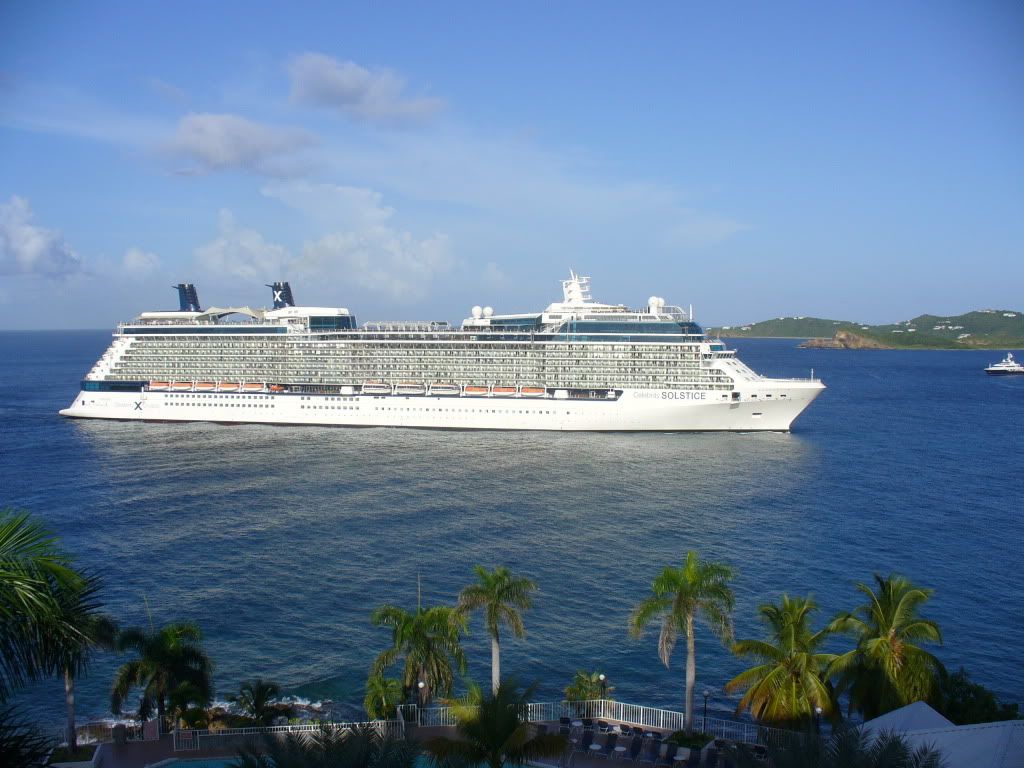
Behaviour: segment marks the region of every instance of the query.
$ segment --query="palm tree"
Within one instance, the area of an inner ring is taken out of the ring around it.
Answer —
[[[816,768],[820,766],[856,766],[860,768],[944,768],[947,764],[941,753],[929,745],[913,748],[903,735],[891,732],[873,735],[859,728],[840,728],[827,736],[812,730],[793,734],[793,738],[769,744],[767,761],[742,744],[729,749],[730,756],[740,768],[763,768],[766,763],[776,768]]]
[[[659,655],[666,668],[680,632],[685,635],[687,644],[685,722],[687,732],[692,732],[693,722],[694,687],[696,676],[695,647],[695,622],[700,617],[726,644],[732,640],[732,622],[731,615],[735,601],[729,582],[733,577],[732,569],[721,563],[701,561],[696,551],[689,551],[682,568],[667,567],[652,582],[652,594],[641,602],[634,610],[629,621],[630,633],[638,638],[650,622],[660,617]]]
[[[77,738],[75,722],[75,680],[86,674],[93,653],[98,649],[113,650],[116,644],[117,626],[113,619],[99,612],[101,605],[97,598],[101,585],[98,575],[91,574],[84,576],[82,587],[60,589],[55,592],[57,611],[53,618],[40,623],[39,647],[51,670],[63,676],[67,717],[66,737],[69,750],[74,753],[77,748]]]
[[[290,733],[283,739],[266,733],[262,749],[241,748],[234,764],[235,768],[416,768],[419,746],[411,740],[383,734],[372,726],[360,726],[345,728],[324,724],[318,730],[299,734]]]
[[[578,670],[574,675],[572,682],[564,690],[566,701],[577,702],[588,701],[598,699],[611,698],[607,695],[615,690],[614,686],[608,685],[607,678],[602,680],[603,673],[599,670],[588,673],[584,670]]]
[[[244,681],[241,685],[238,694],[228,695],[227,700],[240,708],[244,714],[252,718],[257,726],[265,726],[270,724],[276,714],[276,710],[273,705],[280,694],[280,686],[274,682],[257,678],[250,681]]]
[[[507,679],[501,682],[497,691],[483,697],[474,711],[459,712],[456,728],[457,738],[438,737],[425,742],[425,748],[440,766],[468,766],[485,765],[491,768],[506,766],[519,766],[541,758],[563,755],[566,745],[564,737],[558,734],[531,734],[530,725],[526,718],[527,704],[533,688],[521,693],[514,679]]]
[[[457,609],[466,612],[483,609],[485,618],[485,626],[492,639],[492,660],[491,671],[492,693],[497,693],[500,680],[500,637],[499,628],[502,623],[508,626],[516,637],[523,638],[525,631],[520,611],[531,608],[531,593],[537,589],[536,583],[529,579],[515,576],[504,566],[497,566],[491,574],[484,567],[477,565],[474,570],[479,580],[476,584],[465,587],[460,594]]]
[[[211,674],[213,665],[199,644],[202,637],[200,629],[193,623],[168,624],[158,630],[128,629],[118,636],[118,649],[122,651],[134,651],[138,657],[123,665],[117,670],[111,696],[113,712],[119,713],[124,699],[132,687],[142,687],[139,715],[141,719],[147,719],[155,706],[161,727],[165,726],[165,716],[171,695],[176,694],[176,709],[183,709],[182,701],[207,704],[212,696]]]
[[[55,537],[27,514],[5,509],[0,512],[0,702],[6,701],[13,689],[48,672],[49,664],[37,643],[42,622],[54,622],[59,611],[56,598],[57,591],[82,589],[83,579],[71,566],[71,559],[59,546]],[[64,627],[71,633],[74,628]]]
[[[397,679],[384,677],[383,674],[371,674],[367,681],[364,702],[364,707],[370,720],[383,719],[389,719],[396,715],[396,710],[403,698],[401,682]]]
[[[426,609],[418,606],[415,612],[409,612],[396,606],[386,605],[378,608],[371,614],[371,621],[378,626],[390,627],[392,631],[392,646],[380,653],[373,665],[373,674],[383,674],[384,670],[404,656],[402,683],[405,692],[418,691],[418,702],[421,706],[430,701],[435,691],[444,696],[449,696],[454,682],[453,661],[460,672],[465,672],[466,660],[460,642],[460,635],[466,632],[466,619],[463,613],[451,607],[439,606]]]
[[[831,631],[848,633],[856,639],[858,645],[852,650],[839,656],[831,665],[830,672],[839,675],[838,688],[840,693],[849,691],[849,708],[870,719],[912,702],[934,700],[938,689],[938,678],[945,669],[936,657],[917,644],[923,642],[942,643],[941,633],[935,622],[921,617],[918,611],[932,594],[932,590],[917,587],[904,577],[894,574],[885,577],[875,574],[875,590],[863,583],[856,586],[869,600],[853,612],[839,616],[828,626]]]
[[[769,638],[765,640],[742,640],[735,643],[732,649],[737,656],[751,657],[764,662],[741,673],[725,685],[726,692],[746,691],[737,707],[737,714],[747,708],[756,719],[782,725],[809,724],[819,707],[822,714],[830,717],[835,710],[834,692],[827,676],[828,666],[838,657],[834,654],[823,653],[818,650],[830,633],[828,628],[813,633],[809,625],[811,615],[818,610],[813,598],[793,597],[783,594],[779,604],[763,604],[759,609],[762,620],[768,629]]]

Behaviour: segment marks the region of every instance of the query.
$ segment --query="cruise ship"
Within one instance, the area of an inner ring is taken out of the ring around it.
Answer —
[[[589,278],[572,273],[562,282],[563,298],[540,312],[498,315],[489,307],[475,306],[459,328],[444,322],[372,322],[359,326],[348,309],[296,306],[288,282],[272,283],[273,308],[230,307],[201,309],[194,284],[178,284],[180,310],[144,312],[116,329],[110,346],[85,377],[79,394],[61,414],[68,417],[152,421],[563,431],[786,431],[825,387],[819,379],[771,379],[755,373],[719,340],[708,339],[692,314],[655,296],[639,309],[592,300]]]

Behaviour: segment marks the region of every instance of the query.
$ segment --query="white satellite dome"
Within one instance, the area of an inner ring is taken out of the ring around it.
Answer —
[[[479,305],[474,305],[471,310],[471,314],[474,319],[480,319],[482,315],[483,311]]]
[[[657,309],[658,305],[658,296],[651,296],[648,300],[648,307],[653,310]]]
[[[487,306],[483,308],[483,316],[486,318],[490,318],[493,314],[494,311],[492,307]]]

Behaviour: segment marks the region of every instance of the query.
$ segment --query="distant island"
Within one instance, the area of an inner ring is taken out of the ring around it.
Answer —
[[[785,317],[742,325],[707,328],[709,335],[730,338],[793,338],[808,339],[800,346],[818,348],[864,349],[1005,349],[1024,348],[1024,313],[1019,311],[985,309],[954,316],[922,315],[913,319],[889,325],[871,325],[850,321],[803,317]]]

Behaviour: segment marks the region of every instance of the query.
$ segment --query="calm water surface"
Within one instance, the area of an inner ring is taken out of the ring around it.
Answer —
[[[221,696],[255,675],[280,681],[289,693],[335,700],[340,717],[358,708],[368,667],[389,636],[369,623],[369,610],[385,601],[413,608],[420,574],[425,602],[452,602],[476,564],[503,564],[538,581],[541,589],[527,618],[528,638],[503,645],[503,670],[540,683],[539,698],[556,698],[576,669],[604,669],[621,700],[678,708],[683,694],[683,648],[667,671],[657,660],[655,633],[635,642],[626,636],[626,618],[660,567],[679,564],[689,548],[735,566],[738,636],[760,636],[755,607],[781,593],[813,593],[822,607],[820,621],[859,602],[853,584],[895,570],[936,591],[926,613],[940,623],[946,640],[939,657],[1013,701],[1024,699],[1024,673],[1016,648],[1024,638],[1020,547],[1024,539],[1024,378],[993,379],[981,373],[1000,353],[800,350],[790,340],[737,340],[741,358],[769,376],[806,376],[812,366],[829,387],[789,434],[557,434],[153,424],[71,421],[57,417],[109,340],[109,332],[68,333],[0,333],[0,418],[0,503],[32,511],[47,521],[82,564],[102,571],[109,610],[126,623],[145,623],[147,603],[156,622],[191,619],[203,626]],[[698,638],[698,685],[715,691],[710,705],[722,711],[735,705],[720,689],[743,666],[706,633]],[[82,715],[104,716],[115,659],[100,659],[79,687]],[[38,718],[58,723],[63,713],[59,686],[42,683],[18,697]],[[478,616],[466,644],[473,679],[488,680],[489,645]]]

